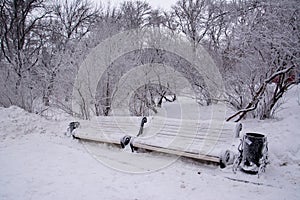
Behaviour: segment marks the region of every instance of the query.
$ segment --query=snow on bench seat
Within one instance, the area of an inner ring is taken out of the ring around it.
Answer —
[[[120,139],[126,135],[135,136],[138,134],[140,127],[141,117],[110,117],[100,116],[102,117],[97,117],[90,121],[80,121],[80,128],[76,129],[73,134],[74,137],[79,139],[98,142],[117,144],[120,144]]]
[[[170,118],[152,117],[152,118],[144,129],[142,137],[135,138],[132,143],[134,147],[146,149],[160,152],[167,153],[208,161],[220,163],[220,154],[225,150],[229,149],[233,142],[236,135],[238,135],[240,130],[240,124],[218,121],[212,121],[208,120],[206,121],[171,119]]]

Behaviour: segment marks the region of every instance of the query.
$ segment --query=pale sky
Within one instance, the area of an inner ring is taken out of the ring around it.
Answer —
[[[161,8],[165,10],[168,10],[172,7],[170,6],[175,4],[177,0],[144,0],[147,2],[154,8]],[[101,0],[102,3],[107,4],[109,2],[111,2],[112,5],[117,5],[121,2],[126,1],[124,0]],[[100,1],[97,0],[92,0],[97,3],[98,2]]]

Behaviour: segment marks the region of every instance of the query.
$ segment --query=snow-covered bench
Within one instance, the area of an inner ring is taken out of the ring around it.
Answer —
[[[226,150],[231,149],[233,145],[237,143],[236,138],[239,134],[241,130],[241,124],[217,121],[189,120],[174,119],[155,116],[147,118],[147,123],[144,125],[142,134],[140,134],[141,127],[141,117],[101,117],[97,118],[97,121],[87,122],[81,122],[81,128],[77,129],[74,134],[75,138],[91,141],[115,144],[120,145],[120,140],[126,135],[132,136],[131,144],[134,149],[143,149],[182,156],[215,163],[220,163],[220,159],[224,159],[221,154]]]
[[[238,143],[236,138],[239,136],[241,129],[241,123],[232,123],[220,121],[186,120],[157,117],[152,117],[144,128],[143,137],[133,138],[132,144],[135,148],[139,148],[187,157],[210,162],[219,163],[221,158],[226,150],[236,149],[234,145]]]
[[[120,141],[125,135],[136,136],[140,132],[141,117],[109,117],[101,116],[94,119],[90,121],[80,121],[80,128],[76,129],[73,133],[73,137],[79,139],[90,141],[108,143],[120,145]]]

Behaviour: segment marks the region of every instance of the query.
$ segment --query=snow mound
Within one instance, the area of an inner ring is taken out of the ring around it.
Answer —
[[[38,114],[30,113],[16,106],[12,106],[8,108],[4,108],[0,107],[0,140],[10,139],[14,139],[19,137],[23,137],[27,135],[34,134],[44,134],[48,133],[50,135],[56,135],[63,136],[67,129],[68,121],[71,121],[71,117],[70,119],[65,118],[65,120],[63,121],[52,120],[48,120]]]
[[[270,123],[265,123],[264,127],[270,130],[269,133],[269,137],[271,141],[270,144],[270,151],[274,153],[275,158],[280,161],[280,164],[296,164],[300,165],[300,136],[299,132],[300,126],[299,121],[300,123],[300,103],[298,97],[300,93],[300,89],[299,85],[293,88],[286,94],[285,99],[286,103],[282,105],[282,110],[278,112],[276,117],[274,120],[270,120]]]

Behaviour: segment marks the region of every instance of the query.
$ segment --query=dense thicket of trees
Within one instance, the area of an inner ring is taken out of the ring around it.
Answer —
[[[88,0],[0,0],[0,6],[0,106],[17,105],[31,112],[36,112],[40,113],[49,106],[55,106],[71,113],[71,98],[74,81],[78,68],[89,52],[103,40],[121,31],[132,29],[142,29],[146,27],[162,27],[167,28],[175,33],[181,33],[186,36],[194,49],[201,45],[205,47],[213,56],[223,77],[226,90],[224,95],[218,99],[208,96],[204,88],[199,89],[205,103],[209,105],[213,102],[224,101],[238,112],[227,119],[239,120],[247,116],[257,117],[261,119],[269,118],[278,106],[281,98],[288,88],[295,84],[299,75],[300,53],[300,3],[296,0],[197,0],[178,0],[169,11],[153,9],[149,3],[142,1],[125,1],[116,7],[97,7]],[[162,99],[167,98],[165,94],[177,96],[176,91],[171,91],[161,86],[149,83],[148,87],[142,87],[134,93],[130,105],[135,114],[142,115],[149,113],[149,110],[154,110],[157,103],[153,100],[155,95],[161,104]],[[94,107],[97,115],[109,115],[113,92],[114,88],[111,88],[116,77],[108,77],[105,86],[99,88],[100,95],[95,96]]]

